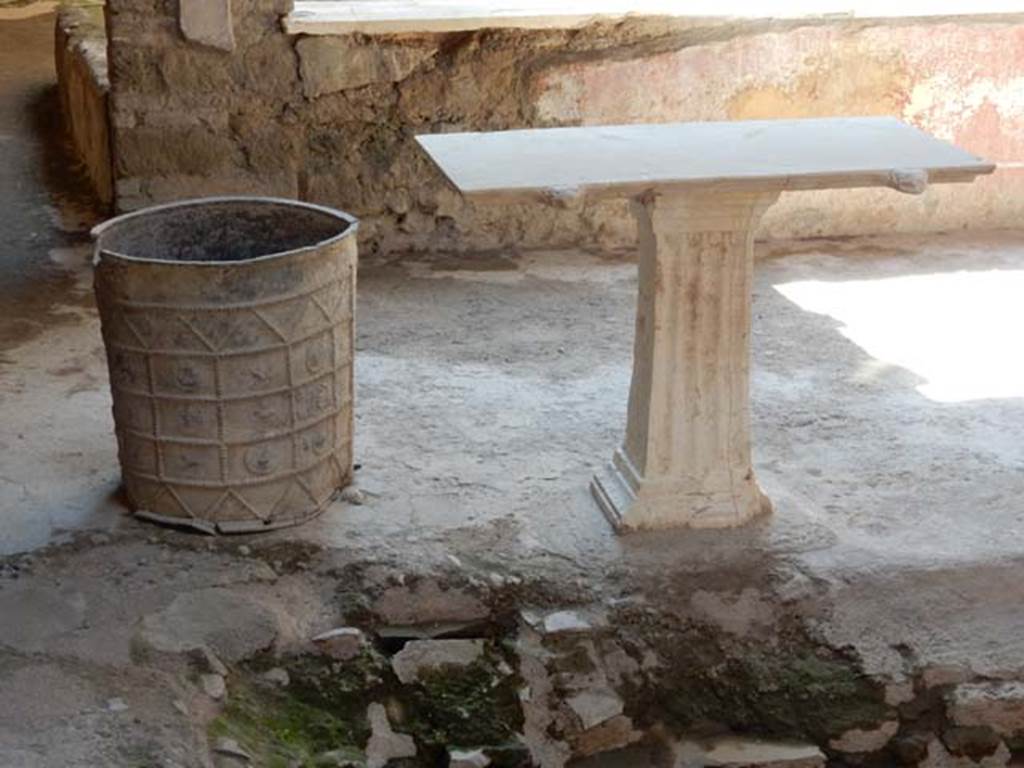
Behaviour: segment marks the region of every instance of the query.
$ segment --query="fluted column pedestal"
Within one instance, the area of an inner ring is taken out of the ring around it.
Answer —
[[[616,529],[627,530],[679,527],[725,528],[740,525],[769,510],[771,505],[758,486],[752,469],[749,427],[749,376],[753,229],[779,193],[738,193],[695,191],[659,191],[634,201],[640,232],[639,295],[626,438],[608,466],[592,482],[592,493]]]

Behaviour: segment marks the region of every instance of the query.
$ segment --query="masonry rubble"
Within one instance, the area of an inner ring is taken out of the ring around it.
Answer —
[[[304,553],[307,570],[269,577],[258,564],[265,555],[255,547],[251,555],[204,553],[203,558],[223,558],[247,574],[211,587],[199,580],[159,589],[119,632],[137,653],[133,674],[164,675],[165,705],[180,722],[211,728],[208,749],[216,766],[258,765],[264,748],[236,723],[247,700],[305,708],[336,684],[355,709],[355,729],[366,728],[353,744],[318,744],[316,765],[451,764],[452,768],[480,768],[510,764],[563,768],[592,758],[612,765],[630,755],[659,754],[675,767],[722,766],[757,768],[820,768],[830,759],[836,765],[890,765],[908,768],[1003,768],[1021,754],[1022,717],[1020,680],[988,679],[964,667],[908,666],[889,678],[866,676],[857,659],[844,656],[818,638],[788,650],[763,639],[791,635],[776,626],[790,609],[772,601],[763,585],[756,622],[728,621],[723,629],[690,605],[735,604],[737,591],[694,578],[692,591],[662,601],[654,591],[646,599],[561,600],[562,588],[493,586],[464,561],[456,576],[442,555],[440,572],[397,575],[397,569],[382,568],[342,578],[347,597],[334,603],[340,573]],[[40,638],[56,633],[65,648],[98,605],[92,592],[58,602],[33,581],[49,568],[45,555],[34,562],[31,576],[8,579],[0,593],[0,610],[16,609],[28,595],[36,609],[58,617],[17,626],[0,624],[0,645],[38,649]],[[506,739],[437,745],[420,706],[428,701],[433,712],[472,708],[497,691],[510,694]],[[147,717],[146,690],[121,686],[102,711],[110,717]],[[131,554],[130,566],[182,571],[178,559]],[[336,658],[311,640],[359,639]],[[757,722],[766,735],[754,740],[739,731],[741,722]],[[457,634],[423,635],[441,626]],[[898,697],[886,688],[901,685]]]
[[[448,768],[488,768],[491,764],[491,760],[484,751],[479,749],[470,751],[453,749],[449,751],[448,760]]]
[[[280,667],[275,667],[263,673],[263,679],[275,685],[283,687],[287,687],[290,682],[290,676],[286,670]]]
[[[110,712],[122,712],[126,711],[131,707],[120,697],[116,697],[109,699],[106,703],[106,709]]]
[[[676,765],[681,768],[825,768],[825,755],[814,745],[784,743],[774,743],[761,740],[737,738],[720,738],[705,742],[681,742],[675,748]]]
[[[1024,683],[1013,681],[994,681],[982,683],[964,683],[954,687],[948,696],[948,703],[951,721],[961,726],[989,726],[1002,737],[1024,737]]]
[[[200,676],[200,682],[203,690],[211,699],[218,701],[224,698],[227,692],[226,683],[224,676],[217,674],[204,674]]]
[[[216,740],[212,750],[215,755],[222,755],[231,758],[236,758],[242,761],[247,762],[251,761],[252,757],[246,750],[242,748],[236,740],[228,737],[222,737]]]
[[[366,768],[367,763],[363,756],[354,753],[350,750],[330,750],[316,756],[314,763],[317,768]]]
[[[576,693],[568,698],[565,703],[578,720],[583,731],[589,730],[621,715],[624,708],[621,698],[608,688],[586,690]]]
[[[353,627],[341,627],[316,635],[311,642],[322,652],[338,660],[345,661],[356,658],[366,645],[366,638],[361,629]]]
[[[374,602],[373,611],[384,624],[392,626],[440,625],[451,623],[471,623],[487,619],[490,614],[488,607],[477,597],[465,589],[454,587],[445,588],[436,581],[431,579],[419,581],[411,585],[398,585],[387,588]]]
[[[928,742],[925,758],[918,764],[923,768],[1006,768],[1011,758],[1010,752],[1001,741],[986,747],[987,754],[981,753],[972,748],[963,749],[964,745],[945,737],[941,739],[932,737]]]
[[[383,768],[391,760],[416,757],[417,749],[413,737],[406,734],[397,733],[393,730],[385,707],[379,703],[373,703],[368,707],[367,716],[372,731],[371,736],[366,748],[368,768]]]
[[[447,667],[465,668],[481,658],[485,650],[483,641],[478,639],[451,639],[447,640],[414,640],[406,644],[392,659],[392,668],[401,683],[415,683],[423,671],[442,670]]]
[[[228,674],[227,668],[211,649],[204,644],[188,651],[188,655],[190,659],[196,666],[201,673],[215,674],[223,677]]]
[[[899,721],[892,720],[870,729],[853,729],[844,733],[839,737],[830,741],[828,746],[837,751],[847,753],[866,753],[875,752],[884,748],[899,730]]]

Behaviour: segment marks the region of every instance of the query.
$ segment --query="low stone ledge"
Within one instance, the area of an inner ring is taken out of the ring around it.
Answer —
[[[58,77],[58,87],[64,121],[76,154],[84,166],[97,196],[104,205],[110,205],[114,198],[114,191],[108,113],[108,95],[111,87],[108,77],[107,46],[102,4],[87,5],[63,5],[58,12],[55,30],[55,59]]]

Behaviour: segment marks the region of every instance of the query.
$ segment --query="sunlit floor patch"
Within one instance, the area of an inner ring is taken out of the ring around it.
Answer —
[[[780,293],[806,311],[832,316],[844,325],[839,331],[878,361],[906,368],[926,380],[917,389],[930,400],[945,402],[1024,397],[1024,270],[994,270],[986,271],[965,271],[839,282],[812,280],[775,285]]]

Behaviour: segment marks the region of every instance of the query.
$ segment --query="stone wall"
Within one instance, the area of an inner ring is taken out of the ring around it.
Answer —
[[[870,22],[821,19],[772,22],[639,18],[569,30],[481,30],[477,32],[376,37],[288,36],[281,27],[290,0],[233,0],[233,41],[218,47],[184,39],[174,0],[108,0],[116,193],[121,210],[193,195],[242,192],[295,197],[336,206],[363,217],[363,249],[542,247],[577,245],[605,248],[632,246],[636,234],[623,204],[571,201],[558,208],[542,205],[470,205],[459,198],[413,144],[415,133],[610,122],[727,119],[809,115],[894,114],[1004,164],[1024,160],[1024,77],[1024,16]],[[915,199],[887,190],[786,194],[765,221],[762,233],[778,237],[1015,226],[1024,210],[1024,183],[1020,171],[1009,167],[973,186],[938,187]]]

